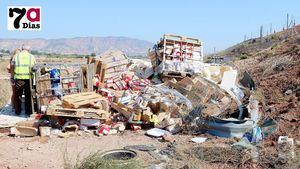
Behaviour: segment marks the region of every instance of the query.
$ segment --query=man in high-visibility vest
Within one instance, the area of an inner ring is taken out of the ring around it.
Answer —
[[[19,54],[15,56],[13,61],[14,65],[14,69],[15,89],[15,112],[18,116],[21,112],[21,98],[24,90],[25,98],[25,108],[26,114],[31,114],[32,110],[31,109],[31,97],[30,80],[32,75],[31,73],[31,69],[32,67],[35,63],[35,57],[31,54],[29,53],[30,47],[31,46],[26,45],[22,45],[22,50]]]

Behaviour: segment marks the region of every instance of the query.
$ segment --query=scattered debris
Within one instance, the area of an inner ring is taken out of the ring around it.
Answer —
[[[204,137],[194,137],[196,138],[192,138],[191,141],[195,143],[202,143],[206,141],[208,139]]]
[[[292,90],[288,90],[286,91],[285,92],[286,95],[290,95],[294,92]]]
[[[51,133],[51,127],[50,127],[43,126],[39,127],[39,132],[41,137],[47,137],[45,136],[50,137]]]
[[[279,158],[288,159],[294,159],[295,157],[295,156],[294,139],[292,138],[287,137],[289,136],[279,136],[278,141],[278,152],[279,152],[278,154]]]
[[[169,142],[174,143],[175,142],[175,138],[170,134],[164,134],[162,137],[165,142]]]
[[[116,160],[120,161],[125,160],[123,161],[128,160],[135,158],[137,155],[137,153],[136,152],[132,150],[118,149],[116,150],[112,150],[102,153],[102,155],[101,155],[103,159],[108,160]]]
[[[156,128],[152,128],[152,129],[146,131],[146,134],[150,136],[157,137],[161,137],[166,134],[170,134],[168,131]]]
[[[131,149],[141,151],[154,151],[157,149],[155,147],[151,145],[152,146],[146,145],[134,145],[130,146],[127,146],[123,148],[126,149]]]
[[[24,137],[28,137],[37,136],[38,134],[38,129],[34,127],[22,126],[16,126],[12,128],[11,129],[11,135]]]

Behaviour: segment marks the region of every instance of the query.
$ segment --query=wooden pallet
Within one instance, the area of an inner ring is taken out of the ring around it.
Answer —
[[[107,120],[109,116],[109,113],[106,111],[99,109],[75,109],[57,108],[48,108],[46,115],[55,116],[67,117],[82,118],[96,119]]]
[[[101,95],[94,92],[86,92],[84,93],[75,94],[64,96],[62,98],[62,107],[65,108],[78,108],[82,106],[90,105],[94,105],[95,102],[102,101],[107,101],[107,99],[101,96]]]

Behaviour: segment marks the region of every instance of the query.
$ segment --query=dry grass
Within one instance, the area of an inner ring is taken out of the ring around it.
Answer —
[[[224,168],[273,168],[277,169],[286,168],[295,169],[300,167],[299,155],[298,154],[299,149],[295,150],[296,157],[294,159],[284,158],[278,158],[278,151],[273,147],[267,147],[269,148],[257,146],[257,149],[252,152],[251,150],[233,148],[217,147],[198,147],[193,149],[193,155],[200,160],[207,163],[214,164],[219,164],[219,167]],[[257,161],[255,162],[253,161],[253,157],[250,155],[254,152],[258,152]]]
[[[78,153],[75,164],[72,164],[70,159],[68,157],[67,151],[65,151],[64,158],[64,169],[138,169],[142,168],[141,166],[135,159],[123,161],[121,160],[107,160],[103,158],[102,157],[100,152],[98,152],[91,154],[83,159],[84,160],[79,160],[80,158]]]
[[[254,98],[264,105],[265,105],[266,102],[263,90],[262,89],[258,89],[256,90],[255,90],[253,94]]]
[[[197,147],[194,151],[195,156],[199,159],[210,163],[215,163],[226,164],[232,167],[233,168],[238,168],[242,166],[247,162],[251,160],[251,156],[247,153],[241,151],[237,149],[233,149],[221,147],[217,147],[213,148],[209,147]]]

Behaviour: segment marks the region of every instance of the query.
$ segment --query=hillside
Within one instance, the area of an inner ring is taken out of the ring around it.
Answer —
[[[300,34],[300,25],[298,25],[293,28],[295,29],[289,29],[289,31],[286,30],[271,34],[272,35],[264,36],[262,39],[258,38],[249,39],[226,49],[216,54],[219,56],[223,56],[230,57],[237,59],[244,59],[250,56],[250,57],[255,55],[260,52],[269,48],[273,48],[280,44],[284,41],[291,37],[294,37]]]
[[[241,71],[239,72],[248,71],[256,83],[257,87],[255,94],[260,100],[264,119],[265,118],[273,118],[279,123],[279,132],[275,135],[274,139],[277,139],[279,135],[285,135],[293,137],[300,137],[300,129],[295,126],[300,126],[300,108],[299,110],[300,93],[300,26],[296,26],[293,34],[291,33],[287,36],[287,32],[283,31],[263,38],[262,42],[257,39],[246,41],[229,48],[222,53],[228,56],[233,57],[235,61],[227,63],[228,64],[233,65]]]
[[[137,55],[145,55],[148,49],[154,45],[151,42],[135,39],[124,37],[77,37],[79,38],[51,39],[0,39],[0,49],[11,50],[18,48],[24,43],[29,44],[32,48],[32,50],[36,50],[42,52],[52,53],[67,54],[89,54],[94,53],[99,54],[105,51],[110,50],[120,50],[124,51],[128,55],[134,56]]]

